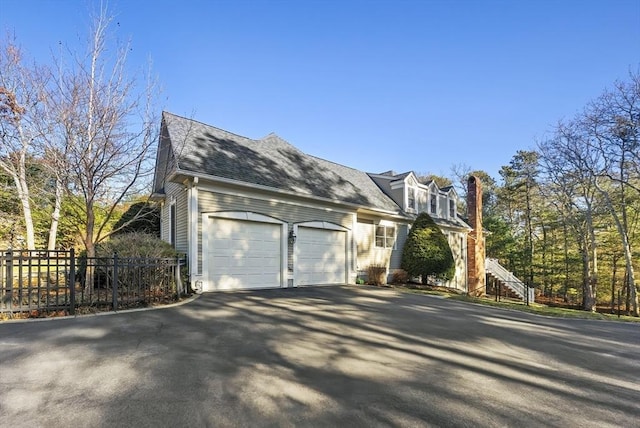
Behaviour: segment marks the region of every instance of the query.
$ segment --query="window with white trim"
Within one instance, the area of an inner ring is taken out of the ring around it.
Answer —
[[[407,198],[407,205],[408,209],[413,210],[417,209],[416,208],[415,189],[416,188],[410,187],[408,187]]]
[[[395,226],[378,225],[375,229],[375,246],[379,248],[393,248],[395,244],[396,232]]]
[[[454,217],[455,219],[455,201],[451,199],[449,201],[449,217],[453,219]]]
[[[432,214],[436,214],[437,212],[437,196],[435,193],[431,193],[430,196],[430,213]]]

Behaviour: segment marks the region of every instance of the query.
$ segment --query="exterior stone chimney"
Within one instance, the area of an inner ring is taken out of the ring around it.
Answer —
[[[483,233],[482,216],[482,187],[479,178],[475,176],[469,176],[467,184],[467,214],[469,223],[473,230],[469,233],[467,241],[467,265],[468,287],[468,294],[472,296],[481,296],[486,294],[485,255],[485,246]]]

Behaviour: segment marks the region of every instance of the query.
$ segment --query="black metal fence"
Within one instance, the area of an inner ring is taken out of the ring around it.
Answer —
[[[74,250],[62,251],[43,251],[9,250],[0,252],[0,314],[27,313],[31,316],[40,316],[53,312],[65,313],[73,315],[79,310],[115,311],[121,309],[144,306],[178,300],[186,291],[182,277],[184,261],[178,258],[142,258],[120,257],[116,254],[111,257],[77,257]]]

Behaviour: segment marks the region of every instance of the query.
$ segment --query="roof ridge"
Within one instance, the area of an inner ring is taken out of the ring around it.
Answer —
[[[284,140],[283,138],[279,136],[276,132],[272,131],[270,133],[265,136],[259,139],[258,140],[258,141],[266,139],[272,137],[276,137],[280,139]]]
[[[403,215],[402,211],[389,195],[385,194],[364,171],[307,153],[273,132],[260,139],[253,139],[189,118],[163,111],[163,123],[170,133],[168,137],[176,157],[176,167],[182,175],[204,174],[226,180],[238,180],[249,185],[258,185],[303,196],[318,197],[343,203],[356,204],[360,206],[395,214]]]
[[[189,121],[203,126],[207,128],[211,128],[226,134],[237,137],[243,139],[253,141],[259,141],[252,138],[235,133],[218,127],[208,124],[196,119],[186,117],[172,113],[167,111],[162,112],[163,115],[167,114],[183,120]]]
[[[353,167],[352,167],[333,161],[318,157],[318,156],[308,154],[306,155],[315,159],[330,163],[336,165],[352,170],[360,172],[367,174],[366,172]]]

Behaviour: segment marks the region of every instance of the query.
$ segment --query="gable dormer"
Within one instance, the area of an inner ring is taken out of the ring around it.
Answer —
[[[399,175],[395,175],[390,183],[391,195],[392,199],[406,212],[411,213],[418,213],[419,209],[420,191],[420,184],[415,174],[411,171]]]
[[[413,172],[405,178],[405,186],[404,197],[405,211],[410,212],[419,212],[419,183]]]
[[[407,213],[416,214],[427,212],[431,217],[452,220],[457,219],[457,202],[458,196],[453,186],[448,186],[440,188],[433,179],[425,183],[421,183],[415,173],[411,171],[406,173],[398,174],[392,171],[385,171],[387,172],[376,174],[369,174],[369,176],[380,188],[385,193],[393,199],[393,201]]]
[[[453,220],[457,217],[457,206],[458,196],[453,186],[448,186],[441,188],[437,185],[435,181],[432,180],[421,186],[424,190],[425,194],[425,201],[424,208],[419,211],[422,212],[426,211],[431,217]]]
[[[448,219],[453,220],[457,218],[457,207],[458,195],[453,186],[447,186],[447,187],[440,189],[446,200],[446,207],[443,207],[445,211],[443,217]]]
[[[440,192],[438,187],[435,181],[431,180],[426,186],[427,194],[427,205],[426,210],[430,216],[434,217],[438,216],[440,202],[439,197]]]

